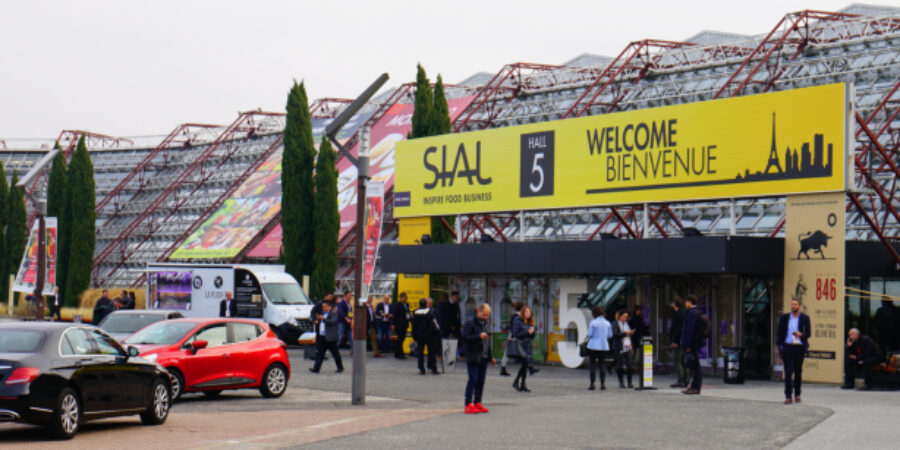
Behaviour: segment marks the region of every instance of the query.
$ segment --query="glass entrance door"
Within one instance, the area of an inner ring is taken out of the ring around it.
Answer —
[[[771,377],[772,365],[771,357],[772,351],[771,341],[772,331],[772,302],[774,294],[773,280],[769,278],[746,277],[742,279],[743,332],[742,339],[743,347],[747,349],[744,362],[745,373],[748,378],[762,378],[767,379]]]

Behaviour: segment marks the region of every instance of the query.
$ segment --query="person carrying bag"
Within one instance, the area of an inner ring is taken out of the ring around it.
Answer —
[[[512,319],[511,339],[507,348],[508,356],[520,361],[521,365],[513,384],[514,389],[520,392],[530,392],[526,385],[526,380],[530,364],[532,359],[531,342],[535,333],[534,321],[531,310],[528,306],[523,306],[518,315],[515,315]]]

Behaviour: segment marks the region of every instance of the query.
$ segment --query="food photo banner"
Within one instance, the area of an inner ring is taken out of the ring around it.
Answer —
[[[430,137],[397,142],[394,205],[395,218],[465,213],[593,206],[842,191],[848,184],[850,107],[850,87],[840,83],[794,90],[471,132]]]

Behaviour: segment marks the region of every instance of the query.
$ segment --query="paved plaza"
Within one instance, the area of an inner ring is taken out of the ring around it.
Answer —
[[[216,400],[193,394],[174,407],[167,423],[160,427],[143,427],[136,417],[89,422],[71,442],[47,442],[40,428],[21,425],[0,425],[0,443],[18,448],[135,448],[347,448],[351,449],[448,448],[784,448],[801,449],[852,448],[896,448],[900,410],[900,391],[843,391],[834,386],[806,385],[801,405],[783,406],[780,382],[750,381],[743,385],[724,385],[719,378],[707,377],[701,396],[685,396],[667,386],[672,380],[665,376],[657,378],[658,391],[638,391],[618,388],[614,376],[607,378],[607,391],[587,391],[587,371],[547,366],[527,381],[532,393],[517,393],[511,386],[512,378],[497,376],[498,371],[490,368],[483,402],[492,412],[478,415],[462,415],[465,366],[438,376],[419,376],[414,359],[368,358],[367,405],[360,407],[349,404],[351,370],[335,375],[333,364],[327,360],[320,375],[309,374],[310,361],[304,361],[300,350],[291,350],[293,374],[288,392],[280,399],[264,399],[255,391],[228,391]],[[351,357],[345,353],[345,367],[351,368]]]

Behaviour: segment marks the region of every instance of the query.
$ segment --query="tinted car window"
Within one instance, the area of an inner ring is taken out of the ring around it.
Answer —
[[[165,316],[161,314],[132,314],[109,314],[100,324],[98,327],[109,333],[132,333],[150,324],[163,320]]]
[[[140,345],[144,344],[153,345],[171,345],[176,343],[186,336],[198,324],[191,322],[173,322],[161,321],[142,329],[124,341],[130,345]]]
[[[224,345],[228,343],[227,338],[227,331],[225,322],[224,323],[216,324],[206,327],[194,336],[193,340],[205,340],[208,342],[207,347],[212,347]]]
[[[249,341],[258,338],[262,333],[262,328],[254,324],[238,323],[232,323],[232,342],[237,343]]]
[[[45,336],[42,332],[30,330],[25,330],[5,329],[0,331],[0,353],[32,353],[36,352],[42,347]]]
[[[71,329],[66,332],[64,338],[68,345],[61,346],[62,355],[88,355],[93,353],[93,347],[89,338],[82,329]]]
[[[115,340],[99,330],[91,330],[94,341],[96,344],[96,353],[105,355],[124,356],[125,353]]]

